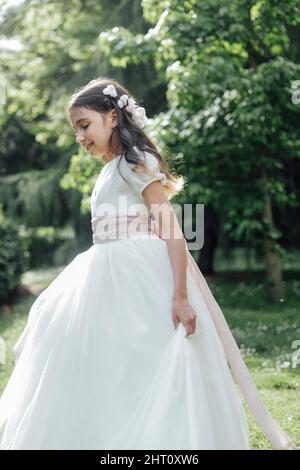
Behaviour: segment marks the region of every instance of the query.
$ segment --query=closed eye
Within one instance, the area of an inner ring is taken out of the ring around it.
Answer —
[[[82,129],[86,130],[89,126],[89,124],[85,125],[87,126],[81,126]],[[75,136],[77,136],[77,132],[75,132]]]

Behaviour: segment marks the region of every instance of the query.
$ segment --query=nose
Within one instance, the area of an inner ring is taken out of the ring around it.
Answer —
[[[83,135],[80,133],[79,132],[76,136],[76,141],[77,143],[81,143],[83,140]]]

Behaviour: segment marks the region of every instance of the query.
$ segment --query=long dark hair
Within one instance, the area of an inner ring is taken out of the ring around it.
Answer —
[[[118,169],[120,174],[119,166],[122,158],[125,158],[127,162],[139,166],[145,167],[139,151],[151,153],[156,157],[159,163],[160,172],[166,175],[167,181],[164,187],[169,200],[183,189],[185,182],[185,177],[171,172],[154,143],[134,121],[130,113],[124,107],[120,108],[117,103],[118,99],[125,94],[130,98],[133,98],[138,106],[141,106],[129,91],[115,80],[107,77],[99,77],[92,80],[84,86],[76,90],[72,95],[66,108],[66,111],[69,116],[71,109],[78,107],[82,107],[99,112],[104,115],[115,108],[118,119],[118,124],[113,129],[109,141],[109,148],[113,153],[112,144],[113,133],[116,133],[117,140],[121,143],[123,150],[122,155],[118,162]],[[109,85],[114,85],[117,92],[117,96],[113,97],[103,94],[103,90]]]

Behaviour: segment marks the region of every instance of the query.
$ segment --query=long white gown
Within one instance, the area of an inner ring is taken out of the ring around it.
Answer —
[[[155,235],[140,234],[104,243],[93,243],[89,249],[77,255],[36,299],[30,310],[26,326],[14,347],[16,364],[0,400],[0,449],[98,449],[197,450],[250,449],[249,430],[243,405],[216,329],[205,303],[189,271],[187,277],[188,300],[197,314],[196,332],[188,337],[182,324],[175,329],[172,318],[173,273],[165,241]],[[147,210],[142,194],[143,189],[155,179],[165,184],[164,176],[157,169],[155,157],[146,152],[146,163],[155,174],[133,172],[131,166],[120,154],[103,167],[94,186],[91,199],[92,222],[104,214],[132,214],[136,206]],[[117,169],[118,162],[122,173],[128,182],[124,181]]]

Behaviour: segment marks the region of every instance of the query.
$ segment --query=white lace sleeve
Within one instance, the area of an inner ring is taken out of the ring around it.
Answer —
[[[147,186],[151,183],[155,181],[160,181],[163,186],[167,183],[167,178],[165,174],[160,171],[159,167],[159,163],[156,157],[152,154],[148,152],[145,152],[145,158],[144,162],[147,169],[147,173],[143,167],[138,168],[134,168],[133,164],[128,164],[129,170],[127,174],[130,183],[135,190],[142,198],[142,193]]]

